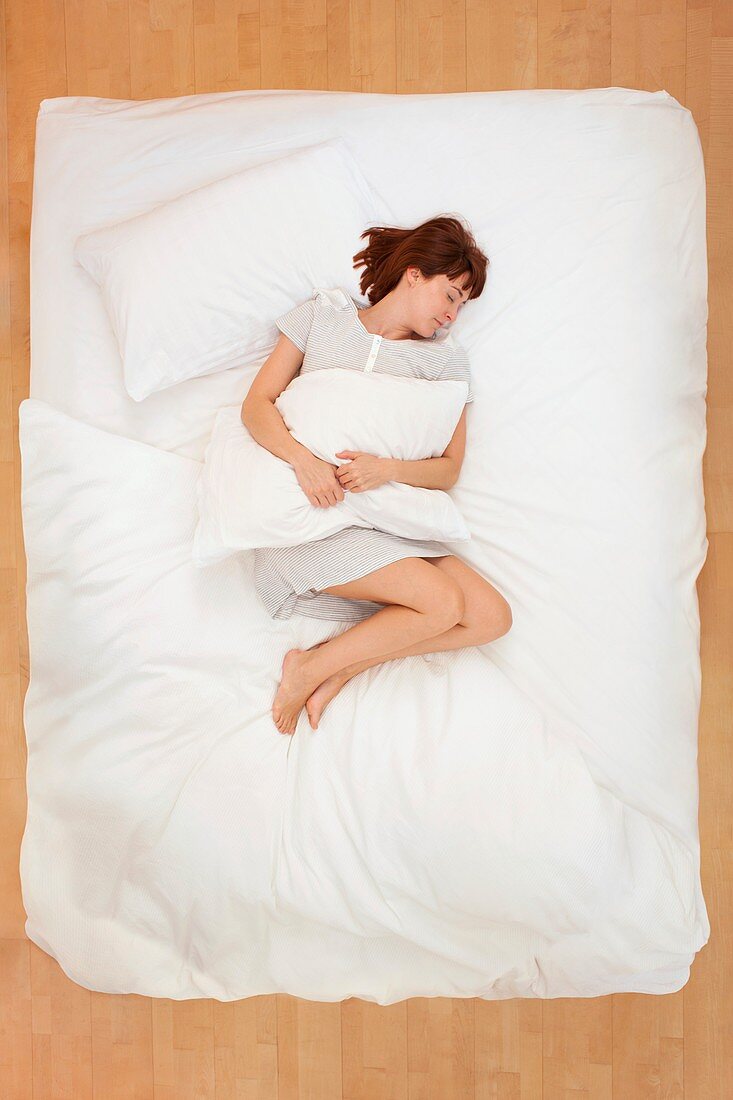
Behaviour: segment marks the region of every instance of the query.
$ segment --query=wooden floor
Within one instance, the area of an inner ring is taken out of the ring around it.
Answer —
[[[426,1100],[591,1098],[705,1100],[733,1097],[733,758],[731,748],[733,613],[733,379],[733,0],[280,0],[0,0],[0,377],[2,384],[0,491],[6,523],[0,529],[1,648],[0,825],[0,1100],[188,1098]],[[232,1003],[160,1000],[94,993],[73,984],[52,959],[25,938],[17,859],[26,814],[22,702],[28,683],[24,556],[19,502],[18,404],[29,394],[29,234],[36,113],[41,99],[65,94],[140,99],[251,88],[290,88],[409,93],[603,86],[666,90],[694,113],[706,161],[710,274],[708,436],[704,467],[709,553],[698,587],[701,605],[703,682],[700,746],[702,877],[713,932],[682,991],[663,997],[624,994],[596,999],[484,1001],[419,998],[384,1008],[359,1001],[320,1005],[279,994]]]

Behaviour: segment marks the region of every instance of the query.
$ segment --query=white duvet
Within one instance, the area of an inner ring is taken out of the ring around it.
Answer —
[[[386,1005],[411,996],[556,997],[678,990],[711,931],[700,886],[696,754],[700,680],[697,578],[707,553],[702,475],[705,428],[707,290],[703,160],[692,115],[667,94],[614,89],[463,94],[459,127],[452,95],[403,96],[285,91],[216,94],[141,103],[67,97],[43,102],[38,120],[31,248],[31,391],[19,410],[31,676],[24,711],[28,748],[28,818],[20,856],[27,933],[82,987],[163,997],[234,999],[277,991],[327,1002],[354,996]],[[303,714],[293,738],[279,734],[269,714],[285,651],[336,634],[349,624],[269,619],[253,588],[249,551],[200,569],[192,561],[198,477],[217,410],[240,402],[257,368],[237,368],[189,381],[137,403],[127,396],[105,307],[71,256],[76,237],[276,154],[338,134],[348,140],[364,171],[407,226],[441,211],[465,215],[492,262],[486,291],[462,313],[455,332],[472,359],[474,392],[464,467],[452,495],[473,536],[455,550],[499,587],[513,609],[513,629],[492,645],[380,664],[348,683],[312,732]]]

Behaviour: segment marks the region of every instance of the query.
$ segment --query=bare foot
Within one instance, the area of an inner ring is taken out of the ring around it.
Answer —
[[[335,673],[318,686],[306,701],[305,705],[311,727],[317,730],[319,719],[325,707],[339,692],[346,682],[348,678],[339,673]]]
[[[281,733],[294,734],[299,715],[307,699],[312,693],[314,689],[312,677],[308,677],[303,667],[308,661],[309,650],[290,649],[285,655],[282,666],[282,678],[273,703],[272,712],[273,720]]]

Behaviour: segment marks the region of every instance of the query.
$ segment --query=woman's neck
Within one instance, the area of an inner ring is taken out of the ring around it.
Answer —
[[[423,338],[400,320],[405,315],[401,303],[396,301],[393,290],[376,303],[366,309],[357,312],[363,325],[372,335],[379,335],[388,340],[406,340]]]

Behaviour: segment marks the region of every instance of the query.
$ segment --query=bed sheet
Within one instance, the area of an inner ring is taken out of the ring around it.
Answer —
[[[31,381],[19,414],[31,677],[25,704],[29,806],[20,864],[28,934],[82,986],[112,992],[227,999],[278,991],[327,1002],[353,996],[386,1004],[412,996],[548,997],[679,990],[710,931],[699,875],[697,752],[700,674],[696,581],[707,554],[702,469],[705,441],[707,285],[704,169],[692,114],[666,93],[608,89],[403,96],[299,91],[237,92],[138,102],[63,97],[43,102],[38,116],[31,238]],[[469,408],[466,459],[453,495],[474,536],[455,551],[492,581],[513,606],[513,629],[489,646],[383,664],[348,683],[313,732],[302,715],[294,738],[279,736],[268,714],[285,651],[338,633],[346,624],[269,620],[253,593],[247,553],[200,571],[189,562],[196,517],[195,483],[217,409],[240,403],[258,365],[195,379],[136,403],[124,393],[119,357],[98,290],[72,258],[75,237],[278,154],[340,135],[403,225],[446,211],[465,216],[491,261],[485,294],[463,310],[455,333],[471,357],[476,398]]]

